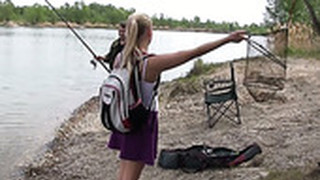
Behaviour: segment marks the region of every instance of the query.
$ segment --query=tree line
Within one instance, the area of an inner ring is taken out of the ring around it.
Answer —
[[[320,1],[316,0],[266,0],[268,4],[265,15],[265,22],[261,24],[253,24],[241,26],[236,22],[216,22],[212,20],[201,21],[200,17],[196,16],[192,19],[183,18],[179,20],[167,17],[163,14],[157,15],[153,15],[152,18],[155,26],[171,29],[204,29],[219,32],[227,32],[239,29],[247,29],[249,32],[260,33],[266,32],[268,28],[274,26],[275,24],[296,23],[306,23],[311,25],[320,32]],[[103,5],[96,3],[92,3],[87,5],[82,1],[72,4],[66,3],[58,8],[57,9],[68,21],[80,24],[83,24],[88,22],[94,24],[99,23],[115,25],[122,21],[126,20],[129,15],[136,11],[132,9],[117,8],[111,4],[107,5]],[[61,20],[50,10],[48,6],[37,4],[37,3],[31,6],[16,6],[9,0],[0,1],[0,22],[6,22],[11,21],[18,22],[25,25],[35,25],[40,23],[49,22],[53,24]]]
[[[96,3],[92,3],[87,5],[83,1],[72,4],[67,3],[55,9],[69,21],[80,24],[88,23],[100,23],[114,25],[122,21],[126,20],[129,15],[136,11],[132,9],[117,8],[111,4],[107,5],[103,5]],[[49,22],[53,24],[61,20],[50,10],[48,6],[37,4],[37,3],[31,6],[24,6],[20,7],[15,5],[9,0],[0,1],[0,22],[14,21],[24,25],[35,25],[40,23]],[[153,15],[152,18],[155,27],[174,29],[205,29],[220,32],[228,32],[236,29],[245,28],[249,30],[260,31],[264,31],[265,29],[264,25],[253,24],[242,27],[236,22],[217,22],[210,20],[203,22],[201,21],[200,17],[196,16],[192,19],[183,18],[179,20],[167,17],[163,14],[158,15]]]
[[[86,6],[83,2],[76,2],[72,5],[66,3],[62,6],[56,10],[63,15],[68,21],[80,24],[82,24],[86,22],[97,23],[116,24],[125,19],[135,10],[128,10],[121,8],[117,8],[112,5],[101,5],[96,3],[92,3]],[[31,6],[21,6],[23,7],[16,6],[9,0],[0,1],[0,21],[10,21],[19,22],[28,25],[34,25],[38,23],[51,22],[53,24],[61,20],[52,12],[48,6],[37,4],[37,3]]]

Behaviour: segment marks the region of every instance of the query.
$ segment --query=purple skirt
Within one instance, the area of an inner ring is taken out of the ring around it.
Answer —
[[[144,124],[142,128],[138,131],[133,132],[128,134],[123,134],[115,132],[112,132],[108,145],[109,148],[113,149],[120,150],[120,158],[122,159],[142,162],[148,165],[154,165],[157,153],[158,128],[158,112],[151,112],[147,123]]]

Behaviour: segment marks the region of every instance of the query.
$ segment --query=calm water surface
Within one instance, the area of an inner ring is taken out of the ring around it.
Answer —
[[[92,96],[97,95],[99,85],[107,74],[100,66],[94,71],[89,62],[91,56],[68,29],[50,28],[0,28],[0,160],[0,177],[7,177],[22,160],[38,151],[41,146],[52,139],[55,131],[64,120],[68,118],[74,109]],[[150,52],[160,53],[171,52],[193,47],[209,40],[213,40],[225,36],[220,34],[185,32],[155,31],[152,44],[150,48]],[[101,29],[79,29],[78,31],[98,54],[103,54],[107,51],[110,44],[117,36],[117,31]],[[221,48],[202,57],[205,62],[220,62],[245,56],[246,46],[244,42],[240,44],[230,44]],[[192,61],[178,68],[163,73],[162,80],[167,81],[185,75],[193,65]]]

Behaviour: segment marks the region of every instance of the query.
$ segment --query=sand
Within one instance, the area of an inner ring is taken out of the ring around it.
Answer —
[[[284,170],[292,168],[317,168],[320,158],[320,60],[289,59],[286,80],[284,89],[276,94],[271,100],[264,102],[255,102],[242,84],[245,64],[242,60],[234,63],[237,80],[237,90],[239,98],[242,125],[237,125],[225,119],[218,122],[213,128],[209,128],[206,121],[206,114],[203,96],[203,90],[194,90],[188,85],[174,81],[161,84],[160,88],[161,94],[159,132],[159,143],[158,152],[164,148],[172,149],[191,146],[197,144],[205,144],[215,147],[222,146],[234,149],[240,150],[254,142],[259,143],[263,152],[252,160],[237,167],[229,169],[212,169],[193,174],[188,174],[178,170],[165,170],[156,165],[146,167],[141,176],[140,180],[160,180],[164,179],[189,180],[220,180],[224,179],[241,180],[255,180],[263,178],[275,170]],[[74,112],[72,117],[61,126],[54,139],[48,146],[48,150],[37,158],[22,166],[23,176],[16,179],[28,179],[32,180],[41,179],[69,180],[74,179],[116,179],[119,162],[118,153],[107,148],[106,144],[110,133],[103,128],[98,117],[98,108],[97,97],[93,97]],[[211,76],[228,74],[229,70],[227,65],[223,65]],[[204,76],[198,79],[198,87],[202,87],[202,80],[210,77]]]

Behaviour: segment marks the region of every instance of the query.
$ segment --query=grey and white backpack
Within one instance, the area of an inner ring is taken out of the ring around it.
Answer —
[[[134,68],[132,75],[126,68],[117,68],[113,69],[111,73],[103,83],[100,89],[100,114],[102,123],[107,130],[116,131],[122,133],[128,133],[139,129],[147,120],[149,116],[151,103],[148,107],[143,106],[142,99],[141,91],[139,80],[140,82],[139,69],[137,64]],[[157,93],[157,89],[159,84],[160,78],[154,88],[153,92],[152,99],[153,100]]]
[[[107,129],[112,130],[116,130],[125,133],[130,131],[130,124],[128,120],[129,118],[129,101],[130,95],[129,91],[130,87],[130,74],[127,69],[114,69],[108,77],[109,78],[105,79],[100,89],[100,112],[102,123]]]

